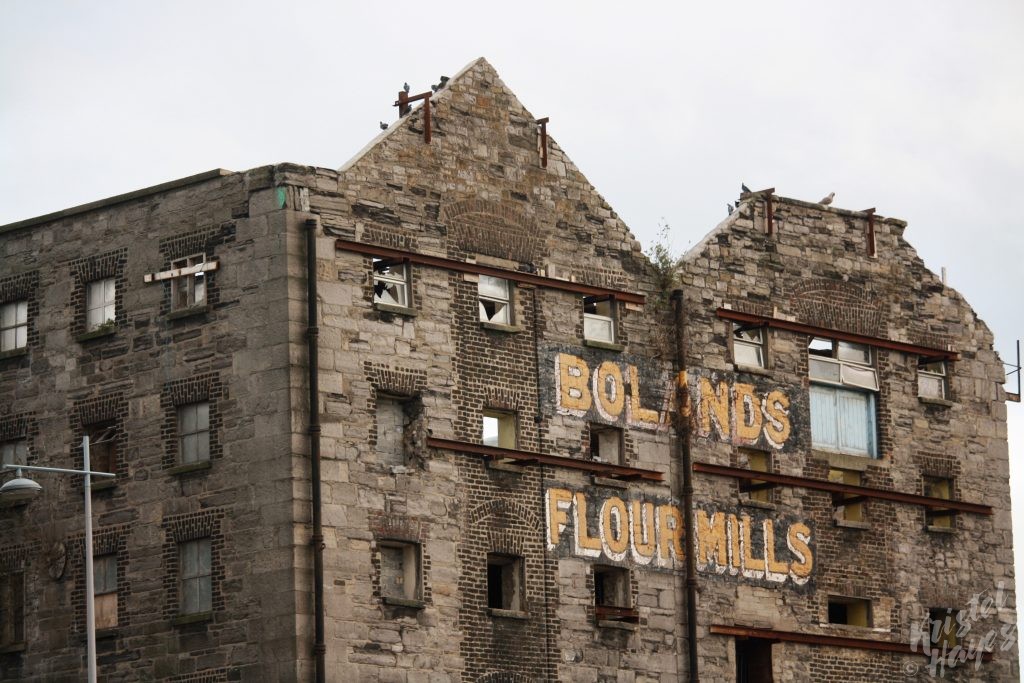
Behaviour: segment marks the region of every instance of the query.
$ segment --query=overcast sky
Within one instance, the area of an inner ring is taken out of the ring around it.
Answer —
[[[338,168],[396,115],[390,104],[404,81],[417,93],[480,56],[486,57],[533,115],[552,117],[548,130],[648,248],[662,219],[670,225],[677,252],[719,223],[743,180],[754,189],[773,186],[781,195],[814,201],[834,190],[836,207],[868,209],[910,221],[906,236],[934,271],[947,266],[949,279],[992,328],[1004,360],[1013,360],[1014,341],[1024,333],[1021,279],[1024,227],[1017,201],[1024,176],[1024,3],[1016,2],[673,2],[359,2],[86,2],[6,0],[0,30],[0,225],[219,167],[238,171],[279,161]],[[1016,465],[1013,480],[1018,547],[1024,549],[1024,467]],[[1024,409],[1010,403],[1011,456],[1024,448]]]

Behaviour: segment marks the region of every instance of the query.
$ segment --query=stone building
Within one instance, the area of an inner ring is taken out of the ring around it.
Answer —
[[[93,467],[118,475],[92,492],[100,674],[105,680],[186,682],[327,680],[417,683],[563,681],[799,681],[928,680],[926,648],[955,646],[993,631],[988,654],[946,670],[947,680],[1007,681],[1017,676],[1015,625],[1004,396],[991,334],[958,294],[934,278],[904,239],[901,221],[754,192],[669,274],[654,269],[627,228],[484,60],[477,60],[410,111],[339,171],[285,164],[236,173],[215,171],[1,227],[0,438],[5,462],[80,468],[82,436],[90,435]],[[0,508],[0,680],[79,681],[84,667],[84,568],[81,482],[38,475],[46,491],[31,503]],[[960,610],[971,634],[919,633],[948,610]],[[972,597],[1001,587],[1003,605],[970,611]]]

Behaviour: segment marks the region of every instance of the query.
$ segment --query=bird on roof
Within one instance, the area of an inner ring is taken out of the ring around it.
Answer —
[[[741,181],[741,192],[745,193],[749,193],[751,192],[750,188],[743,183]]]
[[[379,123],[381,130],[387,130],[389,126],[389,124],[384,122],[381,122]]]
[[[830,205],[833,201],[836,192],[830,192],[827,196],[821,199],[818,203],[824,206]]]
[[[732,215],[730,214],[734,211],[734,207],[731,203],[727,203],[727,215]]]
[[[403,85],[403,90],[407,95],[410,91],[410,86],[406,81]]]

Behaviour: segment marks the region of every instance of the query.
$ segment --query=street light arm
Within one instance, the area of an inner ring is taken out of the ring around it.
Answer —
[[[84,470],[78,470],[48,467],[11,464],[3,464],[0,468],[0,470],[22,470],[31,471],[48,472],[86,476],[91,476],[105,478],[113,478],[117,475],[113,473]]]

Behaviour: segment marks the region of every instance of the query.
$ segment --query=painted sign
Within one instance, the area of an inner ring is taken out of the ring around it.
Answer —
[[[557,399],[556,409],[559,413],[579,417],[588,417],[595,413],[597,418],[604,422],[614,424],[622,423],[631,427],[650,430],[666,429],[671,418],[671,398],[673,390],[665,391],[668,378],[661,378],[660,393],[667,397],[658,404],[649,405],[642,400],[641,395],[646,383],[641,379],[645,373],[637,363],[606,360],[588,360],[569,353],[559,352],[554,355],[556,391]]]
[[[557,554],[667,569],[682,567],[685,557],[685,526],[682,513],[674,503],[625,498],[600,491],[587,491],[553,487],[547,489],[545,505],[548,550]],[[695,514],[692,548],[699,572],[778,584],[788,582],[802,586],[810,579],[814,566],[811,529],[806,523],[764,516],[753,517],[747,514],[698,509]]]
[[[765,387],[739,381],[734,377],[697,370],[690,373],[680,373],[678,380],[680,388],[685,387],[687,394],[683,409],[689,416],[692,427],[697,436],[714,439],[740,446],[765,445],[777,450],[783,448],[792,435],[792,403],[787,391],[780,387]]]

